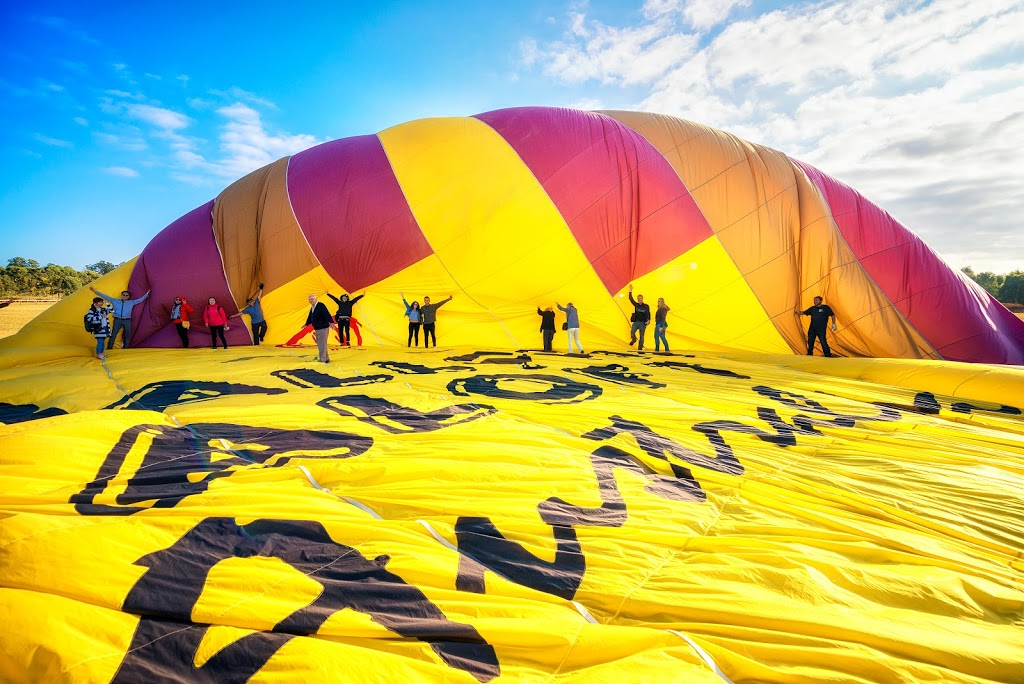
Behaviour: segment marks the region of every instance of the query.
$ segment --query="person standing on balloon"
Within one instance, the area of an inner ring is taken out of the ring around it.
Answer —
[[[421,314],[419,302],[415,301],[410,304],[404,297],[404,293],[399,293],[406,308],[405,315],[409,320],[408,329],[408,336],[407,347],[411,347],[414,341],[418,348],[419,333],[421,322]]]
[[[189,343],[188,330],[190,326],[189,316],[194,310],[192,306],[187,303],[186,299],[182,295],[175,298],[170,313],[171,323],[175,324],[176,330],[182,343],[182,348],[189,348]]]
[[[353,306],[361,299],[365,296],[365,293],[350,299],[348,294],[343,294],[338,299],[328,292],[327,296],[331,298],[337,305],[337,310],[335,314],[335,318],[341,344],[345,346],[350,346],[350,321],[353,311]]]
[[[553,310],[550,306],[543,311],[538,305],[537,312],[541,317],[540,331],[543,336],[543,351],[548,352],[552,351],[552,343],[555,333],[555,314]]]
[[[813,306],[803,311],[795,310],[795,314],[811,316],[807,336],[808,348],[807,355],[814,356],[815,339],[820,341],[824,357],[832,356],[827,340],[828,319],[831,318],[831,328],[834,333],[837,327],[835,314],[828,305],[823,304],[823,298],[818,296],[813,299]]]
[[[129,290],[122,291],[120,300],[100,292],[90,285],[91,291],[111,304],[113,308],[114,322],[111,334],[107,339],[107,350],[112,349],[119,332],[123,329],[123,348],[128,350],[131,333],[131,316],[134,306],[146,300],[150,294],[148,290],[143,296],[137,299],[132,299]]]
[[[425,348],[429,347],[429,342],[432,337],[435,349],[437,344],[435,331],[436,313],[437,309],[452,300],[453,296],[449,295],[447,299],[441,301],[435,304],[431,304],[429,296],[424,297],[424,303],[420,310],[420,314],[423,326]]]
[[[316,294],[309,294],[308,299],[310,310],[305,325],[313,327],[314,335],[318,348],[318,361],[325,364],[330,362],[328,352],[329,330],[338,326],[324,303],[318,301]]]
[[[557,308],[566,314],[566,321],[563,325],[563,329],[567,331],[568,335],[568,353],[573,354],[574,342],[579,354],[583,354],[584,352],[580,339],[580,323],[578,311],[571,301],[564,308],[556,302]]]
[[[218,304],[215,297],[209,297],[208,301],[208,305],[204,310],[203,318],[204,324],[208,326],[210,330],[213,350],[217,348],[217,338],[219,337],[223,345],[224,350],[228,348],[227,342],[224,333],[228,328],[228,317],[224,308]]]
[[[253,341],[255,345],[260,345],[265,338],[268,328],[262,309],[261,300],[264,284],[260,283],[257,292],[246,300],[247,306],[237,313],[230,316],[230,318],[241,317],[244,313],[250,316]]]
[[[649,305],[644,303],[643,299],[643,295],[638,295],[637,299],[633,299],[633,284],[629,285],[629,298],[634,307],[634,312],[631,317],[631,335],[630,346],[637,344],[637,334],[639,331],[639,342],[638,351],[643,350],[645,330],[651,319],[650,309]]]
[[[667,320],[667,314],[670,310],[663,298],[658,298],[657,307],[655,314],[655,320],[654,337],[656,348],[656,352],[660,351],[659,342],[663,344],[666,352],[670,351],[665,333],[668,327]]]
[[[101,361],[105,359],[104,348],[104,343],[110,332],[110,326],[109,315],[110,309],[104,306],[104,299],[100,297],[96,297],[92,299],[92,304],[84,319],[87,332],[93,335],[96,341],[96,350],[97,358]]]

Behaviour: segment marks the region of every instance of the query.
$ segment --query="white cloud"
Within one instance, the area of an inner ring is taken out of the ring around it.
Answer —
[[[1024,178],[1017,148],[1024,137],[1024,31],[1024,1],[924,0],[839,0],[787,6],[726,24],[719,33],[709,31],[738,8],[751,5],[747,0],[647,0],[638,24],[609,27],[575,14],[566,19],[563,39],[545,44],[527,37],[519,46],[523,63],[567,84],[600,83],[606,100],[609,87],[629,87],[634,109],[656,111],[708,124],[781,150],[847,182],[887,210],[957,264],[1006,270],[1023,265],[1024,234],[1014,223],[1024,211]]]
[[[77,116],[73,118],[74,123],[84,127],[89,127],[89,121],[83,117]]]
[[[134,178],[139,176],[139,172],[134,169],[128,167],[118,166],[112,166],[110,167],[106,167],[102,170],[107,174],[127,178]]]
[[[127,113],[133,118],[141,120],[166,131],[174,131],[188,127],[192,123],[192,119],[185,115],[169,109],[149,105],[133,104],[126,107]]]
[[[38,141],[48,146],[55,147],[68,148],[75,147],[72,142],[43,135],[38,133],[33,137]]]
[[[284,156],[290,155],[313,146],[322,141],[311,135],[272,134],[267,131],[258,112],[240,102],[217,110],[217,113],[226,119],[219,137],[221,151],[223,155],[216,165],[223,176],[238,177],[272,162]]]

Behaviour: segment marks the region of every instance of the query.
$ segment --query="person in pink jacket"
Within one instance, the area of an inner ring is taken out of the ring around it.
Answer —
[[[204,322],[210,329],[213,350],[217,348],[217,339],[218,335],[223,344],[224,350],[228,348],[224,332],[227,328],[228,317],[224,308],[218,304],[214,297],[210,297],[208,305],[204,311],[203,318]]]

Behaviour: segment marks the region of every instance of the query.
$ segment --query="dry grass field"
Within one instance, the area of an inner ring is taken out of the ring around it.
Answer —
[[[0,309],[0,338],[8,337],[16,333],[30,321],[55,303],[54,302],[15,302],[6,307]]]

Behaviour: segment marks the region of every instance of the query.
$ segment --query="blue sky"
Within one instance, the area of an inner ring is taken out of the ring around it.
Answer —
[[[1024,234],[1015,223],[1024,210],[1024,173],[1017,149],[1024,136],[1024,46],[1017,26],[1024,25],[1024,3],[1015,0],[975,3],[964,1],[767,3],[750,0],[640,0],[632,2],[245,3],[65,3],[4,4],[0,12],[0,145],[0,263],[17,256],[80,267],[103,258],[117,262],[134,257],[159,230],[249,171],[322,141],[377,131],[425,115],[466,115],[503,107],[536,104],[659,111],[719,127],[812,163],[861,190],[937,248],[954,265],[1002,271],[1024,267]]]

